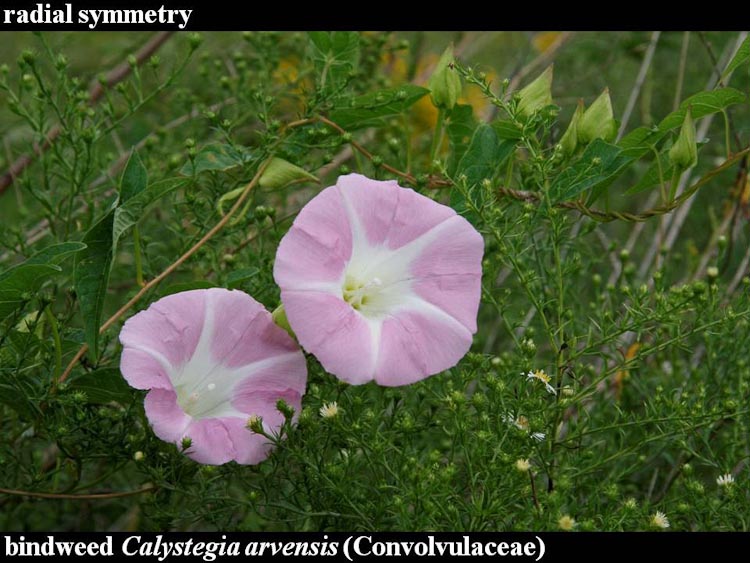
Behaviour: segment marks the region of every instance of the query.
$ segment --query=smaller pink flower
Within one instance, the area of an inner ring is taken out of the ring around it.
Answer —
[[[247,424],[252,417],[261,417],[266,434],[277,434],[285,419],[276,407],[277,401],[282,399],[299,413],[307,376],[305,359],[300,349],[286,332],[273,323],[270,313],[250,296],[240,291],[214,288],[182,292],[162,298],[128,320],[119,335],[124,348],[121,359],[121,372],[132,387],[150,390],[145,399],[145,411],[156,435],[163,440],[180,445],[188,437],[191,444],[185,454],[203,464],[220,465],[233,460],[241,464],[257,464],[268,456],[272,447],[267,438],[248,429]]]
[[[468,351],[477,328],[476,321],[481,292],[483,238],[468,221],[451,209],[392,181],[376,181],[356,174],[339,177],[337,184],[322,191],[304,207],[279,245],[274,270],[287,318],[301,345],[318,359],[326,370],[348,383],[361,384],[374,380],[380,385],[395,386],[409,384],[454,366]]]

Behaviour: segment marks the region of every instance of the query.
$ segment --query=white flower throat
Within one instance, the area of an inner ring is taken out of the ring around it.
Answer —
[[[216,393],[216,383],[195,382],[202,379],[201,375],[189,373],[182,384],[175,385],[175,389],[177,396],[177,402],[186,414],[199,419],[212,414],[216,411],[222,410],[221,407],[226,406],[227,399],[226,392]]]
[[[376,297],[383,285],[382,281],[377,276],[366,282],[363,282],[351,275],[347,275],[342,289],[344,300],[350,304],[354,309],[359,310],[366,308],[368,304],[372,305],[373,301]]]

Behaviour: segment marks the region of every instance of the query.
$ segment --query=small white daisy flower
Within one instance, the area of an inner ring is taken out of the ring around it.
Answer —
[[[729,473],[717,477],[716,482],[719,487],[728,488],[733,485],[735,481],[733,475]]]
[[[336,401],[332,401],[334,402],[324,404],[320,407],[319,412],[320,416],[324,418],[331,418],[336,417],[339,413],[339,408]]]
[[[542,381],[545,385],[546,390],[551,394],[557,395],[555,388],[551,384],[551,376],[547,375],[544,370],[536,370],[534,371],[530,371],[524,375],[529,379],[536,379]]]
[[[653,527],[662,529],[666,529],[670,527],[670,523],[668,518],[665,513],[661,511],[657,511],[651,518],[650,522]]]
[[[546,434],[541,432],[535,432],[531,434],[531,438],[539,442],[544,441],[545,437],[546,439]]]

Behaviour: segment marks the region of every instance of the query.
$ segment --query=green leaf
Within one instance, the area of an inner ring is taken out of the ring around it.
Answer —
[[[148,176],[147,171],[140,157],[134,149],[129,158],[120,181],[119,192],[121,204],[126,202],[146,189],[148,182]]]
[[[87,232],[83,239],[87,247],[79,252],[76,256],[75,265],[75,286],[77,295],[84,321],[86,340],[94,357],[98,357],[99,330],[113,257],[113,225],[115,212],[113,209]]]
[[[458,164],[456,172],[457,177],[465,176],[466,180],[465,184],[470,198],[475,207],[482,207],[485,202],[484,188],[481,184],[486,179],[492,180],[496,171],[514,151],[516,144],[514,140],[501,140],[494,128],[486,124],[482,124],[477,128],[465,153]],[[473,214],[469,211],[471,206],[467,205],[465,194],[461,192],[459,188],[455,187],[451,191],[451,203],[455,210],[471,218]]]
[[[114,253],[120,237],[125,231],[139,221],[149,206],[177,188],[184,184],[185,180],[180,178],[172,178],[154,183],[148,186],[145,190],[138,193],[126,201],[122,202],[114,211],[114,215],[112,235],[112,248]]]
[[[4,272],[0,277],[0,321],[4,320],[18,308],[29,298],[33,292],[37,291],[48,278],[62,271],[61,267],[51,264],[31,264],[23,263]]]
[[[71,241],[51,245],[43,249],[30,257],[24,264],[49,264],[56,265],[60,263],[69,256],[85,248],[85,244],[81,242]]]
[[[22,263],[8,269],[0,274],[0,322],[22,305],[33,292],[37,291],[47,279],[62,271],[58,264],[70,255],[83,249],[87,246],[80,242],[71,241],[51,245],[38,252]]]
[[[32,420],[41,414],[36,404],[28,398],[32,394],[25,389],[19,389],[12,385],[0,383],[0,402],[18,413],[19,415],[27,420]]]
[[[207,289],[215,287],[217,286],[213,283],[206,280],[195,280],[197,281],[180,282],[169,285],[162,293],[162,297],[173,294],[197,289]]]
[[[732,60],[727,67],[722,76],[723,79],[743,64],[750,62],[750,36],[747,36],[735,54]]]
[[[353,130],[380,125],[384,120],[400,114],[410,107],[420,99],[429,93],[428,89],[410,84],[406,84],[400,87],[388,88],[357,97],[351,100],[350,107],[338,108],[331,112],[330,116],[332,120],[344,129]]]
[[[521,139],[523,133],[519,127],[510,121],[498,120],[491,124],[493,128],[496,132],[499,138],[503,139],[516,140]]]
[[[618,144],[622,149],[625,155],[635,158],[639,158],[649,152],[666,136],[669,131],[682,125],[688,108],[691,108],[692,119],[696,119],[722,111],[728,107],[745,101],[745,95],[738,90],[731,88],[724,88],[711,91],[700,92],[688,98],[682,102],[679,109],[669,114],[656,126],[651,128],[645,127],[640,127],[632,131],[623,137]]]
[[[693,119],[698,119],[705,116],[722,111],[728,107],[745,101],[745,95],[740,91],[733,88],[724,88],[711,91],[700,92],[688,98],[681,103],[679,109],[671,113],[661,121],[658,127],[662,133],[681,126],[684,122],[687,109],[691,107],[691,112]]]
[[[634,158],[638,158],[651,150],[649,144],[653,137],[657,142],[663,135],[656,127],[652,128],[642,126],[635,129],[626,135],[619,141],[618,146],[623,150],[623,154]],[[658,134],[658,139],[654,136]]]
[[[475,185],[486,179],[492,179],[496,170],[513,151],[515,143],[501,140],[494,128],[483,123],[476,130],[466,151],[457,168],[457,175],[465,175],[469,186]]]
[[[221,143],[207,145],[201,148],[195,156],[192,161],[188,161],[181,169],[179,173],[185,176],[192,176],[207,171],[225,171],[244,164],[249,160],[250,155],[249,151]]]
[[[647,170],[635,185],[628,189],[625,194],[629,195],[639,193],[647,190],[655,185],[660,184],[661,181],[668,182],[672,179],[673,167],[670,161],[668,149],[659,154],[659,160],[654,159]],[[661,167],[661,178],[660,176],[659,167]]]
[[[623,154],[623,150],[600,139],[594,139],[586,148],[577,162],[560,173],[554,181],[550,188],[550,197],[553,203],[572,199],[584,192],[590,190],[592,191],[592,200],[596,198],[601,191],[608,186],[618,177],[634,162],[633,158]]]
[[[132,401],[134,395],[133,390],[122,377],[119,369],[113,368],[103,368],[85,374],[72,380],[68,385],[69,392],[85,392],[88,403],[105,404],[113,401],[125,404]]]
[[[449,139],[450,153],[447,163],[447,167],[449,175],[454,175],[457,166],[466,152],[473,135],[478,125],[477,121],[473,114],[473,108],[469,105],[457,104],[450,112],[447,122],[446,131]]]
[[[260,272],[259,268],[253,267],[233,271],[227,275],[227,286],[232,289],[240,286],[244,282],[258,275]]]
[[[314,61],[321,89],[330,93],[335,93],[340,90],[349,79],[350,74],[356,68],[359,58],[359,34],[354,32],[334,31],[336,32],[309,32],[312,49],[312,57]]]
[[[654,159],[647,170],[637,183],[625,192],[626,196],[642,192],[660,183],[659,167],[656,160]],[[671,145],[668,141],[660,155],[659,155],[661,167],[661,177],[664,182],[669,182],[672,178],[674,171],[674,167],[669,156],[669,151]],[[698,151],[705,146],[706,142],[698,143]]]

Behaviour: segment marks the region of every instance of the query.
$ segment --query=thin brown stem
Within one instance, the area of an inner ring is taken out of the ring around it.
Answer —
[[[541,514],[541,509],[537,494],[534,476],[533,472],[530,469],[528,472],[530,480],[532,497],[534,505],[536,509],[538,514]]]
[[[144,488],[129,491],[106,493],[82,494],[51,493],[0,488],[0,493],[9,495],[48,499],[73,500],[103,500],[127,497],[155,491],[159,487],[153,486],[149,486]]]
[[[411,174],[400,170],[383,162],[380,166],[389,172],[404,179],[412,184],[417,184],[417,179]],[[427,187],[433,188],[450,186],[452,184],[447,180],[438,178],[434,176],[430,176],[428,180]],[[372,162],[374,155],[368,151],[365,147],[353,140],[350,142],[351,146],[366,158]],[[329,119],[320,115],[317,119],[321,122],[333,128],[342,135],[346,133],[345,129]]]

